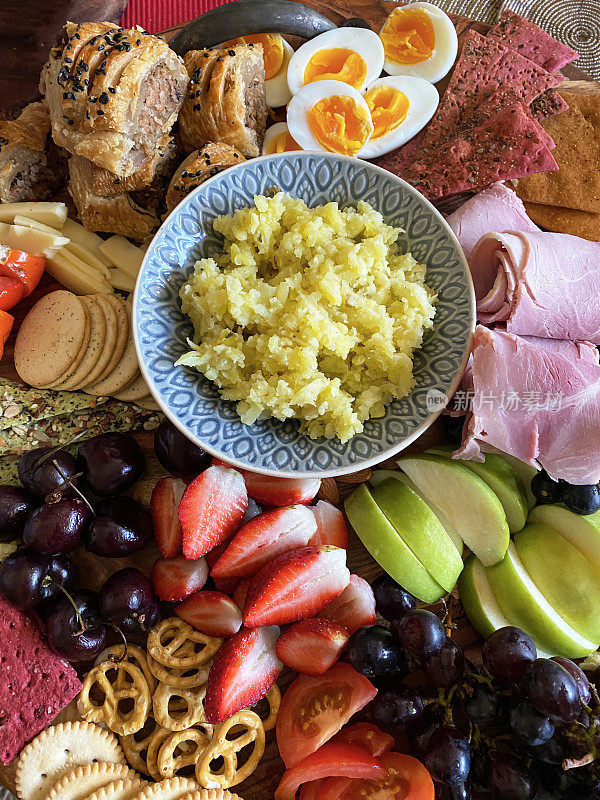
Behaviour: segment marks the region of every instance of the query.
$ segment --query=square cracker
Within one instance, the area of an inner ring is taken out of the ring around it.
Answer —
[[[524,201],[551,206],[563,207],[600,214],[600,93],[583,94],[560,89],[560,93],[569,105],[569,110],[543,121],[544,127],[557,144],[553,154],[559,166],[559,172],[532,175],[520,180],[516,192]]]

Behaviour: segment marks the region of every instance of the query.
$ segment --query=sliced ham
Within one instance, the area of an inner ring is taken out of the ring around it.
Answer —
[[[478,321],[486,325],[505,321],[508,333],[556,339],[585,340],[600,345],[600,242],[589,241],[567,234],[512,230],[501,233],[488,233],[479,240],[471,253],[470,264],[476,296]]]
[[[540,230],[528,217],[523,203],[516,193],[507,187],[501,182],[497,182],[467,201],[456,211],[447,217],[447,221],[457,237],[468,261],[475,245],[480,238],[491,231],[515,230],[529,232]]]
[[[463,389],[473,388],[472,408],[464,430],[462,446],[453,457],[471,460],[482,460],[482,453],[492,447],[512,455],[530,465],[545,469],[554,479],[563,479],[573,484],[590,484],[600,482],[600,368],[597,349],[586,342],[581,343],[512,335],[503,330],[478,326],[474,336],[471,364],[463,382]]]

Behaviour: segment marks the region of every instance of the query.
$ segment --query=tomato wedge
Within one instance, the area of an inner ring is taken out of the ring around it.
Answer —
[[[320,790],[324,782],[323,778],[318,780],[310,781],[302,785],[300,791],[299,800],[318,800]],[[348,781],[352,779],[344,779]]]
[[[293,767],[285,772],[279,785],[275,791],[274,800],[294,800],[297,789],[303,783],[325,777],[344,776],[350,778],[361,778],[372,781],[384,779],[388,773],[380,760],[372,755],[364,748],[354,744],[338,743],[328,743],[309,755]]]
[[[332,738],[331,743],[344,742],[364,746],[373,756],[379,756],[393,747],[395,743],[392,736],[383,732],[375,725],[368,723],[358,723],[343,729]],[[330,777],[322,782],[316,800],[340,800],[352,783],[352,778],[342,777]]]
[[[24,285],[24,296],[29,295],[37,285],[41,278],[45,268],[46,262],[45,258],[32,255],[26,252],[3,245],[0,245],[0,276],[9,277],[17,279]]]
[[[337,663],[321,676],[299,676],[289,687],[282,700],[276,724],[277,741],[280,754],[288,770],[323,745],[347,723],[349,719],[375,697],[377,690],[367,679],[345,663]]]
[[[0,310],[0,360],[4,352],[4,347],[12,328],[15,319],[9,314]]]
[[[388,771],[388,776],[377,781],[365,780],[353,780],[344,794],[339,796],[343,800],[434,800],[435,796],[434,783],[426,767],[419,761],[411,756],[392,752],[386,752],[379,759]]]
[[[4,277],[0,276],[0,310],[7,311],[12,308],[20,301],[24,294],[24,286],[22,282],[14,278]]]

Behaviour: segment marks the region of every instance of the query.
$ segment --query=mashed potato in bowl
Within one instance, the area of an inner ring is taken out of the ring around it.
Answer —
[[[195,332],[189,351],[176,362],[196,369],[219,387],[222,398],[238,403],[236,409],[245,425],[264,418],[297,419],[309,437],[339,438],[343,443],[362,431],[366,419],[384,416],[386,404],[409,394],[414,386],[412,356],[433,324],[436,297],[426,284],[426,266],[400,251],[397,241],[402,230],[388,226],[380,213],[364,202],[343,210],[334,202],[314,208],[280,191],[272,197],[256,196],[253,206],[216,219],[213,228],[225,238],[221,254],[198,261],[180,292],[183,312],[192,320]]]

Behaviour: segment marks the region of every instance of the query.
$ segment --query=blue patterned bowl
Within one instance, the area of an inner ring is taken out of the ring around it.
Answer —
[[[365,161],[335,155],[300,152],[261,157],[236,166],[208,180],[184,199],[163,224],[148,249],[139,274],[134,301],[135,340],[142,371],[152,393],[168,417],[191,439],[209,452],[237,466],[257,472],[281,476],[336,476],[376,464],[400,451],[427,429],[454,391],[466,364],[474,322],[474,297],[469,271],[459,244],[441,215],[411,186],[386,171]],[[390,404],[385,417],[367,422],[363,432],[344,444],[337,440],[313,440],[299,431],[297,422],[268,419],[248,427],[241,422],[232,403],[222,400],[215,385],[190,368],[173,364],[188,348],[185,340],[194,333],[190,321],[182,314],[178,294],[194,262],[219,250],[219,240],[212,230],[214,218],[252,204],[254,195],[266,193],[275,185],[312,206],[334,200],[345,206],[365,200],[382,213],[388,224],[405,229],[402,245],[428,267],[427,283],[439,294],[434,327],[413,359],[417,386],[410,396]]]

